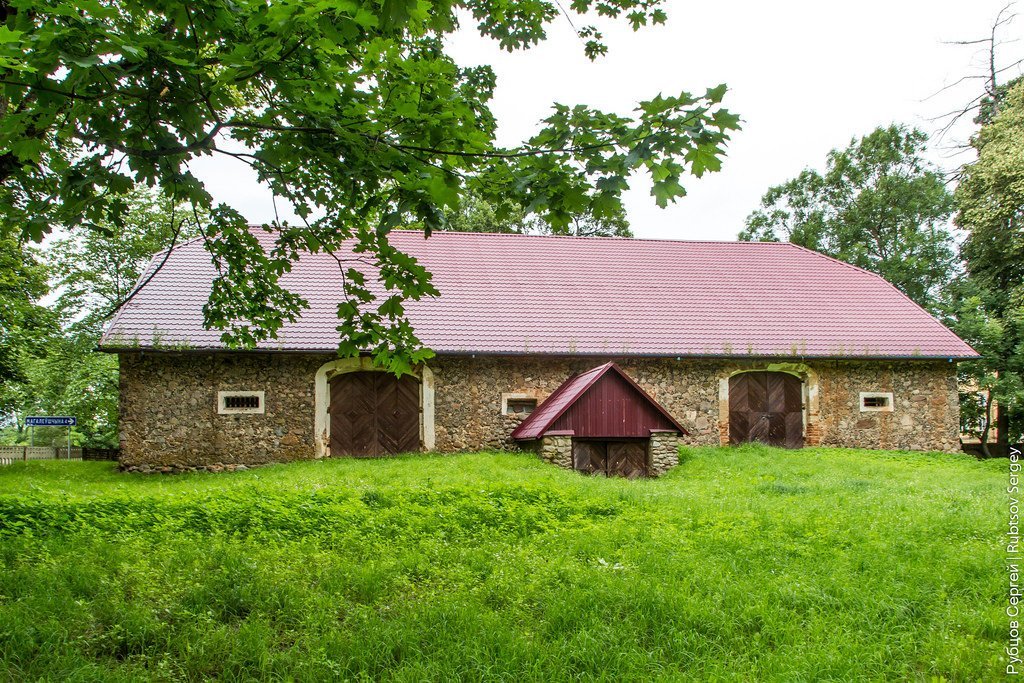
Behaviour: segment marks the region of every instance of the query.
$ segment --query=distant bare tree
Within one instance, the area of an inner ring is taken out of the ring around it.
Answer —
[[[983,80],[983,88],[963,105],[930,120],[940,125],[936,138],[942,141],[964,117],[971,116],[976,123],[983,124],[992,120],[1008,87],[1021,78],[1021,68],[1024,63],[1024,57],[1019,57],[1004,64],[999,59],[1004,56],[999,49],[1020,39],[1006,39],[1005,34],[1018,15],[1013,10],[1015,3],[1011,2],[1002,7],[991,24],[988,35],[975,39],[949,41],[944,44],[981,48],[985,57],[982,71],[965,75],[935,92],[930,99],[968,82]],[[969,143],[963,142],[952,145],[959,151],[970,147]]]

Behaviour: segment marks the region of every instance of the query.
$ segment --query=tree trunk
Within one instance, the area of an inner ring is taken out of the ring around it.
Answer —
[[[997,407],[997,415],[996,419],[998,452],[999,456],[1004,456],[1009,455],[1009,447],[1010,417],[1008,407],[1000,403]]]
[[[992,409],[991,392],[986,392],[984,426],[979,438],[982,454],[984,458],[991,458],[992,456],[988,446],[988,438],[991,426]]]

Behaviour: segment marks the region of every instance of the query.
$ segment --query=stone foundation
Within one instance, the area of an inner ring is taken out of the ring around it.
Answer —
[[[717,445],[728,441],[728,396],[721,393],[732,373],[782,365],[805,380],[805,442],[810,445],[919,450],[959,451],[958,426],[959,412],[954,363],[935,361],[809,361],[805,364],[723,360],[568,357],[441,357],[430,360],[434,386],[433,418],[436,450],[447,452],[517,447],[508,437],[524,416],[501,414],[501,394],[527,394],[543,400],[570,376],[612,359],[689,431],[678,443],[693,445]],[[248,465],[316,457],[314,438],[315,393],[314,378],[319,368],[336,357],[330,354],[122,352],[121,356],[121,466],[180,467]],[[218,391],[265,391],[265,413],[220,415],[216,409]],[[859,392],[893,392],[892,412],[860,412]]]
[[[567,469],[573,469],[572,448],[572,437],[568,435],[551,435],[543,436],[537,443],[537,450],[539,457],[549,463]]]
[[[653,477],[664,473],[679,464],[680,435],[675,432],[653,432],[648,445],[648,461],[649,475]]]
[[[146,464],[140,465],[121,465],[120,470],[124,472],[143,474],[183,474],[201,472],[219,473],[224,472],[239,472],[274,464],[268,463],[250,465],[227,463],[214,463],[214,464],[194,466],[155,466]]]

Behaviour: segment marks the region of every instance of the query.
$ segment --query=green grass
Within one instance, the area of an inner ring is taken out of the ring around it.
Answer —
[[[662,479],[633,482],[586,477],[543,464],[530,455],[493,454],[295,463],[231,474],[170,476],[118,475],[112,464],[40,462],[0,467],[0,679],[23,680],[537,680],[793,680],[992,679],[1000,675],[1006,626],[1001,537],[1005,512],[1005,461],[978,462],[969,457],[827,449],[791,451],[746,447],[684,450],[682,464]]]

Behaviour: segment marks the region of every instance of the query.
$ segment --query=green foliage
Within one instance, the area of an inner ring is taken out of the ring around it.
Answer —
[[[66,319],[98,333],[101,325],[126,301],[137,285],[144,269],[154,255],[181,241],[197,236],[198,230],[194,218],[179,207],[175,210],[157,192],[150,190],[135,190],[122,197],[127,206],[121,223],[101,223],[94,229],[76,228],[47,244],[45,255],[55,279],[55,287],[60,293],[54,308]]]
[[[535,217],[528,217],[524,209],[509,198],[502,199],[495,205],[472,193],[467,193],[461,199],[457,210],[449,210],[446,216],[447,226],[443,229],[458,232],[488,232],[589,237],[606,236],[633,237],[624,209],[619,205],[605,216],[599,217],[590,212],[574,215],[567,225],[555,228]]]
[[[45,353],[24,360],[25,379],[17,388],[20,400],[12,406],[20,425],[25,415],[72,415],[77,417],[78,425],[72,429],[72,443],[93,447],[118,447],[118,360],[116,356],[96,351],[97,338],[92,330],[73,327],[52,336],[47,342]],[[36,428],[34,438],[35,445],[63,445],[67,436],[64,428]],[[7,440],[25,444],[29,443],[29,435],[23,427],[14,434],[9,434]]]
[[[953,200],[939,172],[923,159],[927,136],[919,130],[892,125],[855,140],[845,149],[830,151],[824,174],[808,168],[786,183],[770,188],[762,199],[762,208],[751,213],[739,238],[743,240],[777,241],[785,239],[879,274],[924,308],[936,313],[942,288],[956,272],[952,238],[944,224],[953,212]]]
[[[136,191],[122,197],[127,207],[122,224],[103,223],[94,230],[77,227],[49,241],[39,256],[45,259],[47,268],[37,266],[36,273],[43,291],[47,291],[45,275],[50,274],[50,284],[57,295],[49,309],[41,309],[51,324],[30,350],[17,356],[17,374],[4,380],[0,394],[4,397],[0,425],[8,423],[7,433],[0,432],[3,442],[28,443],[30,436],[23,424],[24,416],[33,414],[76,415],[79,424],[72,432],[74,444],[101,447],[117,447],[118,367],[116,356],[96,352],[103,325],[115,310],[131,295],[152,255],[173,243],[196,235],[195,216],[173,209],[154,191]],[[64,429],[36,429],[34,439],[39,446],[56,439],[58,444],[66,437]],[[24,258],[37,258],[32,251],[26,251]]]
[[[955,292],[956,317],[955,330],[983,355],[982,360],[964,366],[966,371],[982,388],[989,389],[1003,411],[1000,440],[1017,440],[1024,434],[1024,82],[1007,91],[994,118],[980,130],[974,141],[978,154],[978,160],[966,166],[955,196],[958,210],[956,223],[969,233],[961,248],[968,275],[958,283]]]
[[[1004,502],[1005,464],[961,456],[826,449],[787,451],[753,446],[733,449],[684,449],[684,464],[659,480],[629,481],[586,477],[546,465],[530,455],[490,454],[292,463],[225,475],[146,476],[117,474],[111,464],[39,462],[0,467],[0,677],[18,680],[457,680],[649,680],[658,678],[705,680],[990,680],[1003,671],[1005,636],[1003,557],[994,543]]]
[[[1003,105],[1007,95],[1013,88],[1024,82],[1024,76],[1018,76],[1005,83],[996,85],[992,95],[987,94],[982,97],[978,106],[978,113],[974,119],[974,123],[984,126],[992,123],[996,113],[1000,110]]]
[[[28,248],[8,232],[0,229],[0,414],[9,410],[19,399],[13,384],[24,380],[23,360],[40,353],[47,338],[56,327],[55,316],[38,301],[49,292],[47,271],[36,250]]]
[[[641,170],[654,178],[653,194],[659,206],[684,195],[683,177],[718,170],[729,133],[740,119],[721,107],[725,86],[642,101],[631,118],[560,103],[523,147],[506,150],[495,145],[495,121],[489,107],[496,80],[489,66],[460,68],[445,51],[445,37],[466,21],[507,50],[526,49],[545,39],[548,26],[566,14],[579,20],[625,21],[635,29],[666,20],[659,0],[536,0],[231,0],[164,3],[148,0],[2,0],[0,10],[0,221],[38,240],[55,226],[121,225],[127,205],[123,195],[136,185],[159,186],[174,205],[185,203],[210,213],[203,240],[219,269],[204,319],[231,347],[246,347],[275,336],[283,323],[295,319],[307,304],[278,281],[302,252],[336,253],[350,239],[361,258],[384,271],[385,292],[376,294],[356,276],[346,278],[345,301],[338,309],[342,355],[370,351],[383,366],[400,373],[427,356],[403,314],[403,301],[437,294],[424,267],[391,246],[386,235],[393,226],[419,224],[429,231],[446,227],[446,215],[468,189],[494,204],[507,197],[557,230],[565,230],[577,215],[614,220],[630,175]],[[303,220],[300,226],[277,225],[266,250],[237,211],[216,201],[189,169],[190,160],[217,153],[248,163],[279,200],[289,203]],[[606,52],[598,24],[579,29],[586,54],[593,58]]]

